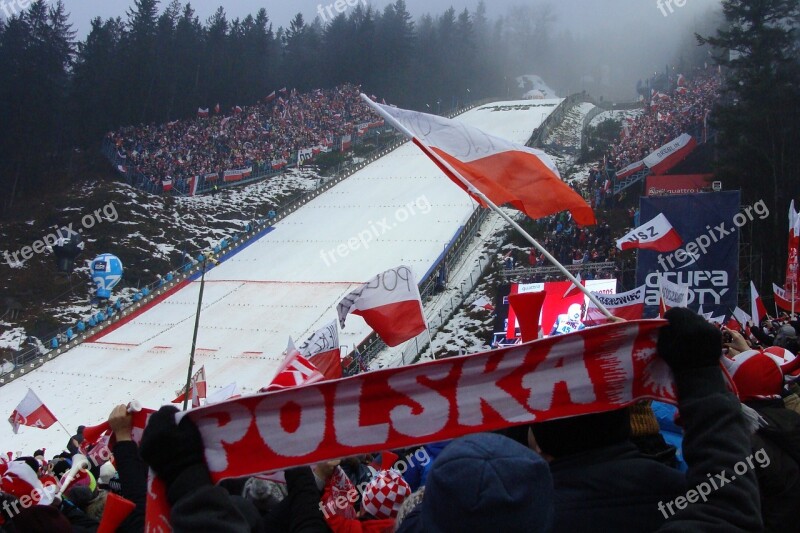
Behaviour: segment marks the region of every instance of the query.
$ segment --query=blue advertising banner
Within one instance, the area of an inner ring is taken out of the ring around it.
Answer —
[[[714,317],[730,315],[737,305],[737,290],[739,259],[739,230],[753,219],[740,210],[740,191],[656,197],[642,197],[640,203],[642,225],[662,212],[680,236],[683,244],[677,250],[670,252],[658,252],[650,250],[638,250],[637,285],[646,284],[645,317],[657,317],[659,300],[659,276],[663,275],[666,280],[689,288],[689,307],[696,311],[701,305],[705,313],[712,312]]]

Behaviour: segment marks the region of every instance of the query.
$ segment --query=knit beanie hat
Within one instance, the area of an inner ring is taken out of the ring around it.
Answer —
[[[242,491],[242,497],[255,503],[269,506],[275,504],[279,503],[286,497],[288,493],[286,485],[269,480],[252,477],[247,480]]]
[[[376,518],[383,519],[396,517],[404,501],[412,492],[408,484],[396,470],[382,470],[367,484],[364,490],[362,504],[365,511]]]
[[[553,516],[553,482],[547,463],[532,450],[512,440],[497,434],[483,433],[457,439],[448,445],[432,464],[428,478],[424,498],[420,504],[419,519],[415,521],[414,529],[421,532],[470,531],[491,531],[535,533],[549,531]]]

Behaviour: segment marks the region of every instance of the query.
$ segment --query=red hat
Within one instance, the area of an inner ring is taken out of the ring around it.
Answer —
[[[783,372],[779,363],[775,360],[775,356],[769,355],[757,350],[748,350],[737,355],[731,359],[723,358],[725,366],[736,386],[739,397],[741,401],[761,399],[779,399],[781,390],[783,386]]]
[[[392,518],[396,517],[404,501],[412,492],[407,482],[394,470],[385,470],[378,473],[365,488],[363,495],[363,508],[373,516],[379,519]]]

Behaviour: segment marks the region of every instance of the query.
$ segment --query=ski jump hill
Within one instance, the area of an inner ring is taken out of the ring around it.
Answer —
[[[194,370],[204,365],[210,394],[236,381],[239,394],[251,394],[269,383],[281,361],[290,335],[298,346],[314,332],[337,318],[336,305],[346,294],[379,273],[402,264],[411,268],[418,282],[431,269],[448,244],[478,206],[413,145],[408,142],[317,197],[206,272]],[[93,425],[106,420],[113,406],[136,399],[151,409],[170,402],[185,384],[200,286],[199,277],[186,282],[96,336],[0,389],[0,413],[9,416],[30,387],[72,433],[80,424]],[[455,119],[524,145],[539,125],[558,107],[562,100],[531,100],[494,103],[476,107]],[[45,430],[23,426],[15,436],[9,424],[0,424],[1,451],[20,451],[26,456],[39,447],[60,451],[69,438],[57,424]],[[350,315],[339,339],[347,353],[372,332],[359,316]]]

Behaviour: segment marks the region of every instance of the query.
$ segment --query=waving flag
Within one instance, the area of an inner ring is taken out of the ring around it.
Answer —
[[[610,311],[613,316],[627,320],[638,320],[642,318],[644,310],[646,289],[646,285],[643,285],[631,291],[612,295],[597,293],[593,293],[600,302]],[[586,317],[584,321],[585,325],[597,325],[606,323],[610,320],[595,306],[593,302],[588,302]]]
[[[362,99],[376,111],[406,135],[411,135],[412,140],[449,178],[483,204],[473,191],[478,190],[498,206],[507,203],[534,219],[540,218],[567,210],[571,212],[575,221],[582,225],[592,225],[596,223],[593,211],[580,195],[562,181],[554,163],[545,153],[489,134],[460,122],[434,115],[405,110],[379,104],[362,95]],[[469,182],[469,188],[449,169],[448,164]]]
[[[300,354],[307,358],[327,379],[337,379],[342,377],[342,371],[337,321],[335,320],[330,323],[313,334],[311,338],[299,348]]]
[[[205,371],[203,365],[195,374],[192,378],[190,383],[191,391],[191,398],[193,402],[198,401],[202,398],[205,399],[207,396],[207,384]],[[178,396],[172,403],[179,403],[184,401],[186,390],[185,385],[183,389],[177,392]]]
[[[679,285],[666,280],[662,275],[659,279],[660,295],[660,315],[663,317],[666,312],[671,308],[688,306],[688,294],[689,288],[685,285]]]
[[[617,241],[617,246],[620,250],[637,249],[646,249],[661,252],[668,252],[673,251],[681,246],[682,240],[671,224],[663,213],[661,213],[653,219],[639,227],[633,230]]]
[[[753,281],[750,282],[751,300],[751,315],[754,321],[759,325],[767,315],[766,309],[757,291]]]
[[[325,376],[298,351],[290,336],[287,350],[287,354],[281,366],[269,386],[259,392],[265,392],[297,387],[325,380]]]
[[[793,314],[800,310],[800,294],[795,293],[793,300],[792,296],[792,292],[784,289],[773,283],[775,302],[778,307]]]
[[[751,321],[751,317],[743,309],[736,307],[732,314],[732,318],[743,328]]]
[[[32,390],[29,388],[27,394],[14,410],[8,419],[12,427],[14,433],[17,434],[20,426],[36,427],[42,429],[46,429],[56,423],[57,419],[53,413],[49,410]]]
[[[351,313],[362,317],[390,348],[396,346],[424,332],[427,328],[423,312],[419,290],[411,269],[404,265],[380,274],[362,286],[349,294],[340,302],[337,308],[341,328],[344,328],[347,315]]]

